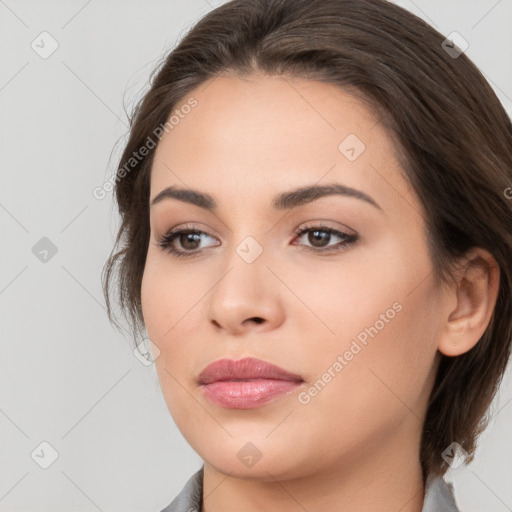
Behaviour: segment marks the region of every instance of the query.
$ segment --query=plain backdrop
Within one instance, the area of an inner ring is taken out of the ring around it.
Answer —
[[[198,18],[221,3],[202,0],[168,1],[116,0],[0,0],[0,211],[1,243],[0,259],[0,511],[158,511],[172,500],[201,462],[174,425],[163,400],[153,366],[144,366],[134,355],[126,338],[112,328],[107,319],[100,281],[101,269],[110,251],[118,222],[110,194],[98,201],[91,192],[113,173],[121,147],[115,143],[127,133],[127,113],[147,86],[149,74],[159,59]],[[457,31],[470,44],[466,52],[485,74],[508,111],[512,112],[512,0],[405,0],[398,3],[429,22],[445,35]],[[480,441],[475,461],[468,467],[450,470],[446,478],[454,483],[458,500],[463,512],[503,512],[512,510],[512,380],[509,372],[493,405],[494,419]]]

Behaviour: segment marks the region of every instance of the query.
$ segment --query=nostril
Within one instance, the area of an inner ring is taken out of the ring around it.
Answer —
[[[263,321],[265,320],[260,317],[254,317],[250,320],[252,320],[257,323],[260,324],[263,322],[265,322]]]

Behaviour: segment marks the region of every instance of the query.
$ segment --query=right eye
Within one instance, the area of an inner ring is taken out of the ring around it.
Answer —
[[[205,246],[201,247],[201,240],[203,240],[207,237],[214,239],[214,238],[203,231],[195,229],[175,229],[163,235],[160,239],[157,245],[162,249],[178,257],[186,257],[195,255],[201,251]]]

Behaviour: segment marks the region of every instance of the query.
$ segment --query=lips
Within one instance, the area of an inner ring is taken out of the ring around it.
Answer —
[[[200,374],[198,379],[201,384],[208,384],[219,381],[262,379],[270,379],[290,381],[303,381],[300,375],[290,373],[279,367],[262,360],[248,357],[240,360],[222,359],[208,365]]]
[[[292,391],[301,385],[304,381],[300,375],[289,372],[277,366],[262,360],[248,357],[240,360],[222,359],[210,364],[200,373],[198,380],[206,397],[214,403],[223,407],[232,408],[246,409],[260,406],[281,395]]]

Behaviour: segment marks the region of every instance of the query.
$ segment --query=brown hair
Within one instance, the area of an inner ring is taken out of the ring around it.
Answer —
[[[457,357],[441,356],[423,428],[420,458],[424,474],[444,474],[447,468],[441,453],[456,440],[473,459],[477,438],[487,423],[486,413],[503,375],[510,355],[512,336],[512,201],[506,192],[512,185],[512,124],[496,94],[466,54],[453,54],[443,43],[445,37],[410,12],[384,0],[233,0],[208,13],[190,30],[153,73],[150,88],[134,110],[130,123],[130,135],[120,162],[119,169],[140,149],[158,126],[165,125],[175,105],[205,81],[226,72],[249,74],[256,70],[275,75],[304,77],[337,85],[360,96],[372,106],[395,139],[405,173],[426,210],[426,233],[435,276],[439,284],[453,277],[454,262],[474,246],[484,247],[494,256],[500,268],[500,286],[496,306],[485,333],[473,349]],[[104,268],[103,283],[110,321],[119,326],[113,317],[109,294],[114,274],[118,279],[116,293],[122,310],[136,336],[143,332],[141,284],[149,238],[149,182],[154,150],[116,178],[115,193],[122,221],[114,248]]]

